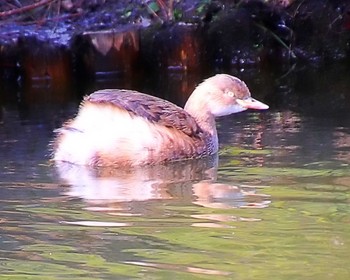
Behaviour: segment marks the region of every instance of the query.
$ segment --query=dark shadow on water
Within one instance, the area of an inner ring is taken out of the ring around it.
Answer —
[[[162,73],[126,75],[115,73],[101,73],[90,79],[83,80],[78,84],[61,85],[47,80],[20,81],[14,84],[4,80],[0,92],[0,105],[3,109],[9,106],[17,108],[21,119],[26,120],[36,119],[38,121],[44,122],[48,120],[57,122],[57,126],[66,117],[74,115],[82,97],[96,90],[104,88],[123,88],[137,90],[169,100],[179,105],[183,106],[196,85],[206,78],[216,73],[215,70],[211,72],[205,71],[188,72],[168,70]],[[228,73],[237,76],[246,82],[253,96],[270,105],[271,110],[290,110],[305,115],[336,117],[345,116],[350,110],[350,81],[347,77],[350,70],[346,63],[334,63],[321,68],[301,65],[293,65],[289,68],[272,67],[268,65],[264,68],[232,68]]]

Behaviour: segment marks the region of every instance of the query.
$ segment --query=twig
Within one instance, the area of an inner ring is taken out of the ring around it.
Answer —
[[[15,9],[14,9],[8,11],[0,12],[0,18],[5,17],[7,17],[16,14],[25,12],[50,3],[56,1],[54,0],[42,0],[42,1],[32,4]]]
[[[163,23],[163,20],[158,16],[156,12],[151,9],[148,4],[144,2],[145,5],[149,12],[162,23]]]

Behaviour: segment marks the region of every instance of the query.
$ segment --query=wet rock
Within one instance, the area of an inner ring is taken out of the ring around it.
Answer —
[[[16,82],[17,79],[19,74],[18,55],[18,51],[15,47],[14,49],[12,44],[4,44],[0,46],[0,79],[7,80],[11,82]]]
[[[130,28],[125,28],[118,30],[110,30],[94,32],[85,32],[82,34],[74,37],[72,41],[72,49],[74,54],[76,65],[77,75],[81,78],[91,77],[92,79],[95,75],[112,74],[110,73],[121,74],[128,74],[137,71],[137,63],[139,62],[140,42],[139,28],[131,26]]]
[[[201,28],[196,24],[187,24],[179,23],[169,25],[153,27],[142,30],[141,51],[143,62],[146,68],[150,68],[157,71],[161,71],[165,70],[172,71],[195,71],[202,67],[203,58],[202,55],[204,50],[203,47],[203,38]]]
[[[130,75],[136,71],[177,71],[188,72],[214,68],[218,71],[265,67],[269,64],[286,65],[304,63],[318,66],[336,60],[348,60],[350,53],[350,3],[345,0],[332,1],[328,0],[281,0],[262,1],[256,0],[238,1],[219,0],[206,2],[191,0],[159,3],[155,1],[140,2],[133,0],[109,1],[71,1],[56,1],[54,6],[43,5],[19,15],[5,2],[0,4],[3,10],[0,14],[0,77],[7,79],[21,73],[26,81],[45,79],[66,83],[73,77],[72,70],[78,77],[92,78],[101,73],[114,73],[122,75]],[[37,2],[27,0],[22,3],[24,9],[39,2]],[[62,8],[63,13],[59,13],[53,7]],[[20,20],[15,23],[14,18]]]
[[[48,82],[53,84],[58,87],[64,88],[69,86],[72,82],[73,72],[71,51],[64,46],[56,45],[50,42],[44,41],[46,42],[41,41],[34,37],[20,37],[17,44],[18,54],[18,62],[24,82],[31,84],[41,82]]]
[[[350,11],[350,3],[347,1],[309,0],[311,1],[295,1],[287,10],[289,16],[288,25],[293,33],[292,48],[296,50],[298,57],[303,61],[308,61],[312,63],[316,61],[320,61],[339,60],[343,59],[348,55],[349,49],[350,30],[346,28],[346,21],[347,15]]]

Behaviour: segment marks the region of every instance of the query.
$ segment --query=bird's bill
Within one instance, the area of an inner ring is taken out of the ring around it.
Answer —
[[[236,100],[239,105],[243,107],[248,109],[265,110],[269,108],[269,106],[251,97],[243,99],[238,99]]]

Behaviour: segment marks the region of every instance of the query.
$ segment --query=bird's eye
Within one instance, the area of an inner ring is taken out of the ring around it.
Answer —
[[[235,97],[235,93],[231,91],[227,91],[226,94],[230,97],[232,98]]]

